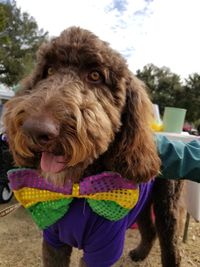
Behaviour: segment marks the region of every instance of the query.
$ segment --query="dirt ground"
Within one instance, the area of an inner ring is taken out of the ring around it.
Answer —
[[[41,258],[41,233],[34,224],[31,218],[23,208],[19,208],[17,211],[7,216],[0,219],[0,267],[42,267]],[[131,262],[127,255],[129,250],[135,247],[139,243],[140,237],[137,229],[131,229],[127,231],[124,252],[123,256],[118,263],[115,264],[115,267],[161,267],[159,246],[157,241],[149,256],[145,261],[138,263]],[[182,259],[182,267],[200,267],[200,224],[191,219],[190,222],[187,244],[182,242],[182,237],[180,237],[180,247]],[[80,251],[74,249],[71,267],[78,267],[78,262],[81,255]],[[0,210],[11,204],[15,203],[15,199],[14,199],[8,204],[0,205]]]

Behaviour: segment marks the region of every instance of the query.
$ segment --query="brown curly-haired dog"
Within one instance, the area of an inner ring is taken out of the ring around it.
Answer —
[[[41,174],[51,182],[59,186],[64,186],[70,176],[74,183],[80,181],[84,177],[108,171],[116,172],[134,183],[146,182],[159,173],[160,165],[160,160],[157,154],[155,142],[150,126],[152,119],[152,105],[145,91],[143,83],[136,78],[128,69],[126,62],[120,54],[115,51],[106,43],[90,32],[76,27],[72,27],[62,32],[60,36],[42,45],[37,53],[37,64],[32,74],[23,82],[23,86],[16,96],[5,105],[4,121],[10,148],[17,166],[24,166],[38,169]],[[165,226],[170,224],[170,218],[174,218],[174,213],[166,208],[172,202],[163,200],[163,193],[166,198],[172,196],[164,191],[166,187],[168,191],[171,183],[162,181],[158,187],[154,186],[154,191],[157,192],[158,198],[154,198],[159,207],[155,211],[159,225],[158,230],[161,236],[163,266],[178,266],[176,251],[174,247],[176,243],[172,237],[174,233],[174,219],[170,227],[170,234]],[[70,256],[72,249],[68,244],[55,248],[44,240],[43,245],[43,259],[45,267],[54,267],[69,266]],[[155,238],[155,231],[149,217],[147,221],[143,217],[151,213],[144,211],[139,218],[139,224],[142,235],[143,241],[139,248],[129,253],[133,260],[143,259],[147,256]],[[166,214],[160,213],[160,206],[165,203]],[[87,266],[109,266],[96,262],[96,264]],[[87,260],[81,262],[81,266],[86,266]],[[159,215],[164,216],[163,221],[159,221]],[[145,207],[149,210],[150,204]],[[159,188],[164,188],[161,192]]]

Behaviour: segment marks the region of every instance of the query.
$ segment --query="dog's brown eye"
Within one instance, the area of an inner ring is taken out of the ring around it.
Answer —
[[[87,77],[88,81],[93,82],[98,82],[102,80],[101,74],[97,71],[93,71],[89,73],[88,73]]]
[[[54,74],[54,69],[50,67],[49,67],[47,71],[49,77],[50,76]]]

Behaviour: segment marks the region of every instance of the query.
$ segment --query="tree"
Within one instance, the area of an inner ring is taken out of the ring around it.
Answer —
[[[185,96],[183,100],[182,101],[184,105],[187,110],[187,117],[189,121],[194,122],[198,127],[200,124],[200,107],[199,109],[200,103],[200,75],[196,73],[189,75],[188,79],[186,79],[185,90]]]
[[[166,106],[173,106],[180,107],[184,108],[184,104],[182,100],[182,98],[184,95],[185,88],[183,86],[181,80],[179,76],[171,72],[169,68],[165,67],[159,68],[152,64],[149,64],[144,67],[142,71],[138,70],[137,71],[136,73],[137,77],[144,81],[147,86],[153,103],[154,103],[158,104],[162,115],[163,113],[165,105]]]
[[[35,59],[35,53],[41,43],[45,40],[47,36],[47,32],[44,33],[43,30],[39,30],[36,22],[33,17],[30,17],[28,13],[22,13],[20,9],[16,7],[16,3],[14,0],[6,3],[0,3],[0,82],[7,84],[9,86],[16,84],[20,80],[32,69]]]

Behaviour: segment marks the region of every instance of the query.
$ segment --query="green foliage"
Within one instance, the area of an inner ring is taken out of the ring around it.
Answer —
[[[137,70],[136,74],[139,78],[145,82],[149,90],[150,95],[153,103],[159,104],[160,110],[162,115],[165,106],[173,106],[187,109],[186,120],[190,122],[195,124],[196,126],[200,125],[200,75],[196,73],[192,75],[190,75],[188,79],[186,79],[184,85],[181,81],[179,76],[173,73],[169,69],[165,67],[159,68],[153,65],[154,64],[150,64],[145,66],[142,70]]]
[[[189,75],[188,79],[186,79],[186,83],[184,87],[184,89],[185,95],[183,100],[182,101],[184,105],[187,110],[187,115],[188,121],[191,121],[195,123],[197,127],[199,124],[200,126],[200,75],[196,73]]]
[[[4,83],[10,86],[15,84],[19,82],[32,68],[35,60],[35,53],[41,43],[47,36],[47,32],[45,33],[41,30],[39,30],[36,21],[26,13],[22,13],[20,9],[16,7],[16,2],[12,0],[11,4],[0,3],[0,82]]]
[[[142,71],[138,70],[136,74],[138,78],[139,78],[145,82],[149,90],[152,101],[154,103],[158,104],[160,108],[161,113],[163,113],[164,109],[165,106],[169,106],[184,107],[182,102],[181,99],[183,97],[184,93],[184,89],[182,86],[182,84],[179,76],[171,72],[169,68],[164,67],[160,68],[157,67],[152,64],[149,64],[144,67]]]

